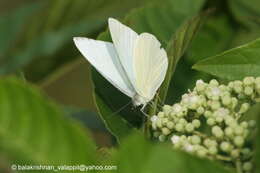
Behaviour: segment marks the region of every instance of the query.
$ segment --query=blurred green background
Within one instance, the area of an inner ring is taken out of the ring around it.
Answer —
[[[157,36],[165,47],[172,35],[186,20],[204,10],[212,9],[213,13],[209,16],[200,29],[192,43],[177,67],[167,98],[167,104],[173,104],[185,92],[192,87],[197,79],[207,80],[213,76],[191,70],[192,65],[202,59],[255,39],[260,36],[260,2],[256,0],[213,0],[92,0],[15,0],[11,1],[3,0],[0,3],[0,78],[7,78],[14,76],[33,84],[63,109],[67,115],[78,120],[91,130],[93,136],[100,147],[113,145],[115,141],[108,132],[97,114],[97,109],[93,100],[93,86],[90,73],[90,65],[81,55],[72,42],[73,36],[83,36],[96,39],[103,32],[107,30],[107,17],[114,17],[127,24],[138,32],[150,32]],[[129,101],[128,97],[123,96],[125,103]],[[114,112],[119,108],[115,107]]]

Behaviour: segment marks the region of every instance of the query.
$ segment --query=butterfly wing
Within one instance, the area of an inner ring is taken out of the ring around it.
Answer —
[[[135,75],[134,85],[135,89],[138,94],[139,95],[143,97],[148,101],[152,100],[156,92],[162,83],[165,77],[168,66],[168,61],[166,52],[161,46],[160,42],[151,34],[146,33],[142,33],[137,39],[135,44],[133,60],[134,64],[134,77]]]
[[[138,38],[138,34],[130,28],[124,25],[118,21],[112,18],[109,18],[109,28],[114,45],[119,56],[120,61],[123,66],[125,71],[126,71],[128,77],[132,84],[133,84],[134,77],[133,66],[133,55],[136,39]]]
[[[86,38],[80,37],[76,37],[75,39],[74,37],[74,42],[77,47],[82,54],[91,64],[100,73],[112,84],[122,92],[128,96],[132,98],[135,94],[134,88],[133,88],[126,75],[120,62],[116,51],[113,44],[108,42],[94,40]]]

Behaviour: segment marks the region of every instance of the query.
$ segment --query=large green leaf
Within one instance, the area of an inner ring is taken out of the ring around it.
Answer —
[[[169,0],[165,0],[158,6],[159,1],[153,4],[146,5],[145,7],[136,9],[134,10],[125,18],[124,23],[125,23],[139,33],[148,32],[154,34],[162,43],[165,48],[166,45],[171,38],[173,34],[186,20],[198,12],[202,6],[204,1],[202,0],[197,1],[185,0],[179,0],[173,1]],[[113,116],[119,116],[123,118],[121,122],[123,124],[125,124],[125,119],[131,126],[139,128],[143,121],[144,115],[140,113],[139,108],[135,109],[136,110],[131,109],[132,105],[128,106],[119,112],[117,111],[125,105],[130,103],[132,101],[130,99],[115,88],[107,81],[103,78],[93,69],[92,76],[95,87],[95,92],[102,101],[103,104],[107,105],[106,109],[107,108],[112,109],[108,112],[118,112]],[[101,111],[104,106],[97,103],[97,106],[100,110],[101,116],[109,128],[115,127],[122,126],[117,123],[112,121],[107,122],[105,117],[111,115],[104,113],[108,111]],[[104,33],[103,32],[98,39],[107,41],[111,41],[108,31]]]
[[[211,161],[197,158],[189,154],[182,152],[178,151],[174,151],[171,146],[160,144],[153,144],[147,141],[143,137],[136,135],[131,136],[123,142],[119,151],[119,152],[114,155],[115,159],[113,164],[117,165],[119,173],[133,173],[131,172],[140,173],[168,173],[172,172],[187,173],[208,173],[206,172],[215,173],[230,173],[231,171],[227,170],[220,165]]]
[[[220,77],[220,78],[232,80],[237,79],[242,79],[243,77],[250,76],[260,76],[260,60],[259,56],[260,52],[260,39],[258,39],[254,41],[236,48],[226,51],[220,54],[206,59],[199,62],[192,67],[195,69],[201,71]]]
[[[84,128],[78,123],[64,116],[57,106],[48,99],[44,98],[36,89],[25,83],[11,79],[2,79],[0,82],[0,151],[1,157],[7,160],[8,164],[49,164],[53,165],[62,164],[95,164],[95,146]]]
[[[164,102],[165,102],[172,77],[176,69],[178,63],[180,59],[184,54],[194,37],[200,27],[201,23],[205,20],[206,14],[207,13],[204,13],[200,15],[192,18],[186,22],[174,33],[173,37],[170,41],[167,46],[167,51],[169,63],[167,73],[164,81],[160,89],[159,94],[160,101],[163,102],[160,104],[164,104]],[[155,106],[151,114],[155,114],[156,112]],[[156,102],[158,102],[157,99]]]
[[[13,45],[16,38],[21,33],[22,27],[23,29],[26,23],[26,22],[29,18],[29,17],[33,15],[38,8],[39,10],[40,4],[38,3],[30,3],[32,4],[27,4],[11,12],[8,12],[8,14],[2,14],[0,17],[0,43],[0,65],[1,63],[2,65],[4,56],[7,50]]]
[[[228,0],[231,11],[237,19],[248,26],[253,27],[251,26],[255,27],[255,26],[260,24],[260,1],[256,0],[249,0],[251,1],[245,0]]]

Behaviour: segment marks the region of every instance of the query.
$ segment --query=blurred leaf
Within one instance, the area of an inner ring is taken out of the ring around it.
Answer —
[[[126,139],[122,144],[119,152],[115,154],[115,163],[118,167],[118,173],[133,173],[131,172],[139,173],[168,173],[172,172],[189,173],[201,173],[206,171],[212,173],[229,173],[232,172],[227,169],[223,168],[223,166],[208,160],[204,159],[200,159],[196,157],[186,153],[178,151],[175,151],[169,146],[161,144],[157,145],[151,143],[147,141],[142,137],[137,135],[133,135]]]
[[[205,58],[216,54],[228,48],[230,48],[230,44],[233,39],[237,37],[234,30],[227,17],[223,15],[219,16],[213,16],[213,15],[208,17],[206,22],[205,22],[198,33],[192,42],[190,47],[188,51],[187,52],[187,57],[188,61],[192,64],[196,63],[196,62]]]
[[[233,40],[232,41],[232,47],[236,47],[241,45],[244,44],[245,44],[254,40],[257,38],[260,38],[260,24],[259,27],[246,28],[242,28],[242,27],[238,29],[238,30],[235,34],[235,36]]]
[[[62,116],[62,112],[58,110],[57,106],[47,99],[42,97],[37,90],[33,88],[29,85],[12,79],[4,79],[0,81],[0,152],[2,156],[6,157],[10,164],[23,164],[27,163],[40,164],[79,164],[86,163],[91,164],[95,163],[95,145],[91,140],[89,136],[84,133],[88,132],[75,122]]]
[[[159,97],[162,103],[160,104],[164,104],[168,91],[171,80],[176,68],[178,63],[180,59],[184,54],[194,37],[200,27],[201,23],[205,20],[206,16],[206,13],[203,13],[198,16],[192,18],[186,22],[177,30],[167,46],[167,51],[169,63],[167,73],[164,81],[160,89],[159,93]],[[155,114],[156,110],[151,111],[151,115]]]
[[[233,49],[231,49],[220,54],[206,59],[199,62],[193,66],[194,69],[208,73],[219,77],[225,79],[231,80],[238,79],[242,79],[243,77],[250,76],[260,76],[260,63],[259,59],[260,49],[260,39],[257,39],[257,40]]]
[[[95,30],[97,28],[101,26],[101,23],[95,22],[94,24],[94,21],[91,25],[87,23],[82,23],[66,27],[61,30],[54,32],[49,32],[40,36],[36,39],[32,41],[27,45],[25,49],[7,58],[6,59],[3,66],[0,69],[0,75],[3,74],[9,73],[27,64],[33,60],[33,59],[38,57],[41,56],[51,56],[62,47],[65,42],[71,41],[73,34],[81,34],[87,31]]]
[[[39,2],[33,2],[35,3],[30,3],[23,6],[11,12],[8,12],[8,14],[4,14],[0,16],[0,43],[0,63],[1,65],[6,51],[11,47],[15,40],[18,35],[21,34],[22,29],[25,25],[28,20],[41,6]]]
[[[231,10],[237,19],[242,22],[248,26],[253,27],[260,24],[260,1],[258,0],[249,0],[251,1],[245,0],[229,0],[228,2]]]
[[[172,35],[183,22],[198,12],[205,1],[203,0],[194,1],[190,0],[179,0],[173,1],[169,0],[165,0],[158,6],[159,2],[147,5],[144,7],[135,9],[129,13],[124,20],[126,24],[139,33],[148,32],[154,34],[162,43],[165,46],[168,41],[170,40]],[[101,111],[104,106],[97,103],[98,110],[99,108],[100,115],[106,124],[112,123],[108,126],[117,126],[115,127],[121,126],[126,127],[124,120],[125,120],[133,127],[139,128],[143,121],[145,117],[139,110],[139,108],[135,109],[136,110],[131,109],[132,104],[119,112],[117,111],[125,105],[130,103],[131,101],[128,97],[123,94],[114,87],[94,70],[92,72],[92,78],[94,83],[95,89],[95,93],[102,100],[102,104],[106,104],[106,111]],[[106,122],[106,116],[111,116],[105,112],[117,112],[116,116],[123,118],[120,125],[117,123]],[[108,31],[101,34],[98,39],[106,41],[111,41]],[[115,134],[121,132],[112,132]]]
[[[192,69],[191,68],[194,63],[207,57],[208,56],[212,56],[225,50],[229,48],[232,41],[235,35],[235,32],[226,16],[220,16],[210,15],[205,22],[201,27],[201,28],[192,42],[189,48],[186,52],[183,58],[179,62],[172,79],[168,92],[167,97],[165,102],[168,104],[172,104],[180,99],[181,95],[188,91],[187,89],[193,88],[196,80],[201,79],[207,81],[211,76],[205,73],[199,72]]]
[[[103,103],[102,99],[97,95],[95,95],[95,100],[99,110],[99,114],[105,115],[107,116],[102,116],[103,120],[104,121],[107,128],[111,133],[113,135],[116,137],[118,142],[119,142],[133,130],[130,124],[119,115],[116,113],[111,111],[107,105]]]
[[[257,121],[257,133],[255,139],[255,143],[256,153],[254,155],[254,163],[256,163],[255,173],[259,173],[260,171],[259,159],[260,157],[260,118],[259,113],[256,119]]]

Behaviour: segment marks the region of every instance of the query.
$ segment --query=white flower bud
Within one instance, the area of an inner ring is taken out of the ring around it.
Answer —
[[[179,143],[180,141],[180,137],[176,135],[173,135],[171,138],[172,143],[175,144]]]
[[[244,143],[244,138],[240,136],[236,136],[234,139],[234,144],[238,147],[242,147]]]
[[[250,104],[248,103],[243,103],[240,108],[239,113],[242,113],[240,114],[247,112],[250,106]]]
[[[243,170],[247,171],[251,171],[253,167],[252,163],[250,162],[245,162],[242,167],[243,167]]]

